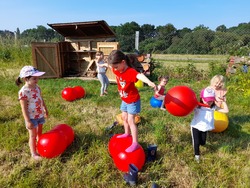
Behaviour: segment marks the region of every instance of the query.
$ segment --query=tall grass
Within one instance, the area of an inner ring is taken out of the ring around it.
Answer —
[[[109,135],[123,132],[123,127],[117,126],[107,133],[105,129],[115,121],[115,117],[119,112],[120,101],[115,84],[110,85],[108,97],[99,97],[100,82],[93,80],[69,79],[65,78],[57,79],[41,79],[38,84],[42,89],[44,99],[49,111],[49,117],[44,126],[44,133],[59,123],[66,123],[74,128],[75,136],[74,141],[59,158],[45,159],[40,162],[35,162],[30,159],[28,143],[28,133],[24,125],[20,106],[17,100],[18,87],[14,85],[14,81],[24,63],[19,65],[13,62],[0,67],[0,80],[1,84],[0,93],[0,187],[127,187],[122,177],[123,173],[116,168],[108,152]],[[232,77],[228,79],[229,91],[227,95],[227,99],[230,110],[229,115],[229,126],[227,130],[221,133],[215,133],[209,132],[207,145],[201,148],[202,161],[198,164],[194,161],[189,124],[192,118],[192,114],[184,117],[176,117],[166,112],[151,107],[149,101],[154,92],[147,85],[140,89],[142,103],[141,122],[138,126],[139,142],[146,151],[147,144],[158,144],[157,160],[153,162],[146,162],[143,168],[138,175],[139,182],[136,187],[151,187],[153,181],[161,187],[234,187],[247,188],[250,184],[250,122],[249,97],[240,89],[246,86],[239,86],[241,77],[249,79],[249,73],[244,75],[237,75],[238,79]],[[190,87],[198,94],[201,89],[209,84],[210,77],[207,73],[203,80],[190,80],[172,77],[167,85],[167,89],[177,85],[186,85]],[[87,94],[85,98],[71,102],[64,101],[61,97],[61,92],[64,87],[80,85],[85,88]],[[157,75],[164,72],[162,62],[155,68],[155,74],[151,78],[156,82]]]

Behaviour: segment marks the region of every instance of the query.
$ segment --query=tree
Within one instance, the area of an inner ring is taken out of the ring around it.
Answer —
[[[186,27],[184,27],[184,28],[176,31],[178,37],[183,38],[187,33],[191,33],[192,31],[192,30]]]
[[[212,52],[215,54],[228,54],[229,50],[236,44],[238,40],[238,36],[236,34],[227,32],[223,32],[217,31],[216,33],[215,31],[214,39],[211,43]]]
[[[140,31],[141,31],[140,34],[140,41],[142,41],[149,38],[154,38],[156,35],[156,30],[154,25],[146,24],[145,24],[141,26]]]
[[[217,27],[216,30],[218,32],[226,32],[227,30],[226,26],[225,25],[221,25]]]
[[[135,33],[136,31],[140,31],[140,26],[135,22],[128,22],[126,23],[122,25],[122,24],[118,27],[116,29],[117,40],[119,41],[121,48],[121,50],[128,52],[130,52],[134,51],[135,47]]]
[[[24,43],[27,44],[28,44],[35,41],[37,42],[54,41],[62,41],[63,39],[63,37],[59,34],[53,30],[52,29],[48,29],[45,27],[40,25],[36,27],[38,28],[29,29],[25,30],[21,33],[21,37]]]
[[[164,51],[165,50],[169,47],[170,47],[172,43],[172,39],[177,33],[176,34],[177,29],[172,25],[174,24],[168,24],[164,26],[158,26],[156,29],[157,33],[156,38],[157,36],[157,41],[161,41],[162,42],[157,42],[158,46],[157,44],[156,50],[160,51]],[[161,45],[158,44],[160,43]]]
[[[202,24],[200,24],[200,25],[195,27],[193,30],[193,31],[204,30],[208,30],[210,29]]]
[[[191,33],[186,34],[184,37],[173,49],[178,49],[179,54],[180,53],[193,54],[209,54],[211,51],[211,42],[213,41],[214,37],[214,32],[205,28],[200,28],[198,29],[197,29]]]

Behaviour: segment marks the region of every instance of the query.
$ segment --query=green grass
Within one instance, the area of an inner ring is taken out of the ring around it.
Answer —
[[[59,158],[45,159],[40,162],[35,162],[30,159],[28,143],[28,133],[24,125],[20,106],[17,100],[17,93],[19,89],[14,83],[22,66],[6,66],[0,69],[0,125],[0,187],[127,187],[123,179],[123,173],[116,168],[108,152],[109,133],[123,133],[123,127],[117,126],[110,132],[105,132],[105,128],[113,123],[119,111],[120,101],[116,85],[112,84],[109,89],[109,95],[105,97],[99,97],[100,83],[96,81],[63,78],[59,79],[43,79],[39,81],[39,85],[42,89],[44,99],[49,111],[49,117],[44,126],[44,133],[59,123],[66,123],[74,128],[75,136],[74,141]],[[140,89],[142,103],[141,122],[138,126],[139,142],[145,150],[148,144],[158,144],[157,157],[156,162],[147,162],[139,173],[137,187],[150,187],[154,181],[161,187],[234,187],[247,188],[250,184],[250,120],[249,99],[244,97],[240,90],[228,90],[227,99],[230,110],[229,115],[229,127],[224,133],[215,133],[209,132],[206,146],[201,148],[202,161],[198,164],[194,161],[189,124],[192,118],[192,114],[185,117],[175,117],[166,112],[151,107],[149,101],[154,91],[146,86]],[[64,87],[80,85],[85,88],[87,94],[85,98],[71,102],[64,101],[61,97],[61,92]],[[186,85],[190,87],[198,94],[201,88],[209,84],[209,79],[200,81],[185,82],[173,79],[167,84],[167,89],[177,85]]]
[[[160,62],[166,66],[182,66],[186,64],[193,63],[198,70],[208,70],[209,66],[209,63],[224,63],[227,61],[228,57],[229,56],[221,55],[192,55],[170,54],[153,54],[152,56],[156,61]]]

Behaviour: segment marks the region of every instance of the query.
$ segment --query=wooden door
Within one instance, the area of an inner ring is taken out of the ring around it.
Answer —
[[[32,52],[33,64],[38,70],[46,72],[47,73],[43,75],[42,78],[57,78],[62,77],[62,70],[60,58],[60,54],[59,47],[58,43],[48,43],[34,42],[30,45],[32,45]]]
[[[105,61],[106,59],[110,53],[114,50],[118,50],[119,48],[119,43],[117,42],[97,42],[97,49],[98,51],[102,51],[104,53]],[[108,68],[106,74],[109,79],[110,82],[116,82],[116,77],[110,68]]]

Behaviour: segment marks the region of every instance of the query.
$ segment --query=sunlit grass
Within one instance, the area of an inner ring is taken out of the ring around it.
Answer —
[[[17,95],[19,89],[14,82],[22,66],[18,66],[12,69],[12,66],[5,66],[0,68],[0,145],[0,187],[127,187],[123,179],[123,173],[116,168],[108,151],[109,135],[123,132],[123,126],[117,126],[108,133],[104,130],[115,121],[115,117],[119,112],[120,100],[115,83],[110,85],[108,96],[99,97],[100,89],[100,82],[93,80],[69,79],[65,78],[55,79],[41,79],[38,84],[42,89],[43,96],[49,111],[49,117],[44,126],[44,133],[59,123],[66,123],[74,129],[75,135],[74,141],[60,157],[44,160],[38,163],[30,160],[28,141],[28,133],[25,128]],[[149,101],[154,91],[146,85],[140,91],[142,103],[141,122],[138,126],[139,141],[145,151],[149,143],[158,145],[157,160],[153,162],[147,162],[139,173],[138,178],[138,187],[150,187],[154,181],[161,187],[233,187],[248,188],[250,183],[250,119],[249,102],[242,96],[240,91],[228,92],[227,99],[230,110],[229,115],[229,127],[225,132],[219,133],[209,132],[206,146],[201,148],[202,158],[199,164],[194,161],[189,124],[192,118],[192,114],[185,117],[176,117],[166,112],[151,107]],[[84,87],[86,91],[86,97],[72,102],[68,102],[62,99],[61,94],[62,89],[68,86],[72,87],[78,85]],[[201,88],[205,87],[209,83],[209,79],[196,82],[187,82],[171,79],[167,85],[167,89],[177,85],[186,85],[190,87],[198,94]]]

